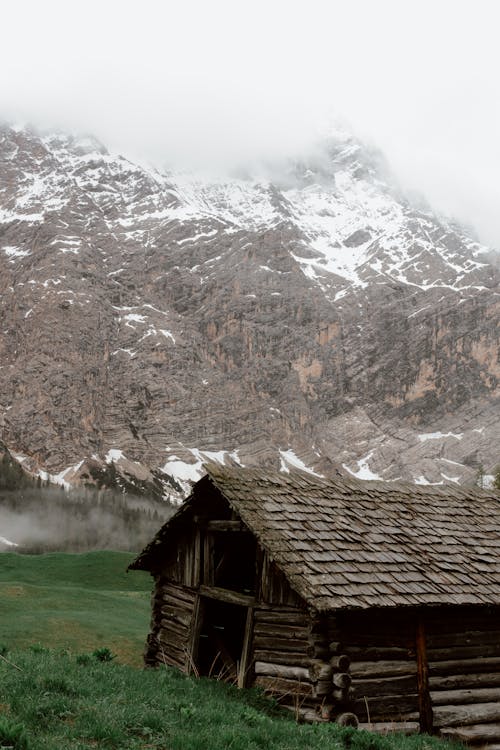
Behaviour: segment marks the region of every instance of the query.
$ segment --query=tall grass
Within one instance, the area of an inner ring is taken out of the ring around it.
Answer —
[[[11,747],[15,750],[82,750],[86,748],[116,748],[122,750],[308,750],[437,750],[446,746],[431,738],[394,736],[386,738],[334,725],[298,725],[258,691],[242,691],[214,680],[189,678],[172,669],[141,670],[89,655],[85,658],[38,648],[9,654],[7,658],[19,668],[0,659],[0,747]],[[2,730],[7,739],[2,739]]]

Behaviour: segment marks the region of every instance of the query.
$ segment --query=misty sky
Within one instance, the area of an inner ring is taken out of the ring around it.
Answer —
[[[498,219],[500,150],[500,43],[500,3],[495,0],[406,0],[294,1],[186,0],[72,0],[21,0],[2,4],[2,41],[0,47],[0,119],[92,132],[114,150],[159,164],[231,166],[305,153],[334,116],[346,118],[358,134],[382,148],[403,185],[423,191],[435,206],[475,225],[483,240],[500,248],[500,223]]]

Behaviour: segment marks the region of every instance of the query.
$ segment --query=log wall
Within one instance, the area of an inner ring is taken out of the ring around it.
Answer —
[[[307,609],[288,605],[267,605],[263,603],[255,608],[252,651],[254,666],[253,684],[263,689],[285,707],[292,711],[298,720],[317,722],[339,720],[343,723],[357,724],[356,719],[348,710],[350,703],[349,657],[339,652],[336,627],[332,630],[327,619],[310,613]]]
[[[155,666],[164,664],[176,667],[183,671],[192,671],[192,653],[195,639],[196,617],[198,602],[198,595],[194,590],[186,586],[174,583],[163,576],[156,579],[153,595],[153,612],[150,635],[148,636],[145,655],[145,663],[149,666]]]
[[[348,612],[339,614],[341,649],[351,660],[352,692],[352,709],[364,727],[377,731],[417,731],[421,728],[483,748],[493,748],[500,744],[500,608],[436,608],[427,610]]]
[[[376,729],[388,723],[398,726],[399,731],[418,731],[419,712],[415,631],[414,618],[409,615],[387,611],[375,612],[344,613],[339,615],[340,635],[343,650],[351,660],[352,685],[351,689],[352,709],[362,724]]]
[[[428,616],[426,624],[427,636],[427,652],[429,668],[429,687],[432,705],[434,727],[441,735],[468,743],[484,747],[500,745],[500,608],[464,608],[458,617],[444,617],[438,613]]]

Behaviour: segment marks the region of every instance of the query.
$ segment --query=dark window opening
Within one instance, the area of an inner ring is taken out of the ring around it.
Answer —
[[[247,611],[246,607],[210,599],[203,599],[203,605],[202,624],[198,646],[197,669],[200,675],[212,677],[236,684],[243,646]]]
[[[253,536],[246,532],[215,532],[214,537],[214,585],[220,587],[247,594],[255,594],[256,566],[256,542]]]

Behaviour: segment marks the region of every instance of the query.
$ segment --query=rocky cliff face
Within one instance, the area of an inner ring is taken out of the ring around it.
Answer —
[[[91,463],[115,460],[125,471],[147,481],[153,469],[170,487],[196,477],[205,458],[250,464],[301,465],[319,473],[350,472],[362,477],[401,478],[424,482],[470,481],[480,461],[489,470],[499,459],[499,273],[486,250],[461,228],[436,216],[428,207],[411,205],[392,183],[381,160],[344,133],[334,135],[307,163],[292,163],[272,180],[251,178],[215,179],[157,172],[112,155],[91,138],[38,134],[31,129],[0,128],[0,426],[2,439],[31,470],[44,469],[60,481],[78,481]]]

